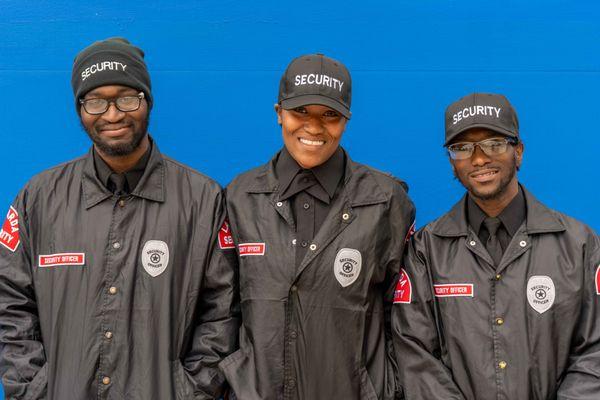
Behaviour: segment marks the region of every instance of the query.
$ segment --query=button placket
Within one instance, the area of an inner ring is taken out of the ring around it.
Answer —
[[[101,324],[102,336],[99,338],[100,342],[100,354],[98,362],[98,371],[101,386],[107,387],[111,384],[112,380],[111,376],[105,373],[114,373],[114,367],[111,360],[114,360],[114,352],[117,351],[114,334],[114,322],[110,315],[117,309],[120,298],[119,294],[120,288],[116,278],[119,276],[119,268],[123,263],[122,257],[124,257],[123,248],[124,244],[122,239],[126,236],[122,222],[127,209],[125,206],[126,202],[124,198],[120,198],[113,203],[112,216],[108,236],[108,250],[105,259],[104,268],[105,272],[103,277],[106,289],[101,310]]]
[[[284,362],[284,398],[294,398],[294,394],[293,394],[296,383],[294,378],[295,374],[294,361],[293,361],[296,357],[296,350],[294,344],[294,340],[297,336],[294,314],[294,307],[297,297],[298,288],[295,284],[290,287],[286,309],[285,338],[284,347],[285,345]]]

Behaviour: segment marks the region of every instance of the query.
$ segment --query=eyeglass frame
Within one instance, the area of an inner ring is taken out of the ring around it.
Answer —
[[[505,137],[496,137],[490,138],[475,142],[459,142],[450,144],[446,147],[449,157],[453,160],[464,160],[468,159],[473,156],[476,147],[478,146],[487,157],[493,157],[498,155],[503,154],[508,150],[508,146],[503,152],[496,154],[488,154],[480,144],[484,142],[493,141],[504,141],[507,146],[510,145],[514,146],[520,143],[517,138],[508,137],[504,136]],[[467,157],[463,158],[457,158],[452,156],[456,154],[451,150],[451,146],[460,145],[468,145],[472,146],[470,153]]]
[[[107,112],[111,104],[114,104],[117,109],[122,112],[131,112],[139,110],[141,106],[142,101],[145,97],[144,92],[140,92],[136,95],[132,95],[115,97],[109,99],[97,98],[83,99],[79,99],[79,103],[83,106],[85,112],[90,115],[101,115]],[[103,112],[91,113],[87,110],[85,103],[91,100],[105,100],[107,103],[106,107]],[[117,102],[119,99],[126,98],[134,98],[136,97],[139,99],[137,107],[133,109],[129,110],[122,110],[119,106]]]

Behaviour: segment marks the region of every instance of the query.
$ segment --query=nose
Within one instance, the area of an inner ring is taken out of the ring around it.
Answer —
[[[102,116],[102,118],[110,122],[117,122],[121,120],[125,115],[125,112],[119,110],[114,103],[115,102],[110,102],[107,110]]]
[[[308,116],[305,121],[304,126],[304,130],[311,135],[318,135],[322,133],[324,128],[320,118],[309,116]]]
[[[490,157],[485,154],[479,145],[475,145],[475,147],[471,156],[471,162],[473,166],[482,166],[490,162],[492,162],[491,161]]]

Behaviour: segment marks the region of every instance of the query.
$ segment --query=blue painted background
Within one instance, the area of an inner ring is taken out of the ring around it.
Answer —
[[[464,192],[453,178],[443,148],[443,111],[449,103],[473,91],[501,92],[509,98],[519,113],[522,135],[526,148],[520,180],[546,204],[587,222],[598,231],[600,227],[599,201],[600,103],[600,5],[594,1],[521,1],[445,0],[337,1],[181,1],[177,2],[121,1],[88,2],[0,0],[0,143],[3,183],[0,188],[0,209],[2,214],[25,182],[38,171],[83,154],[90,144],[75,114],[70,85],[71,62],[78,51],[93,41],[112,36],[125,36],[145,50],[154,86],[155,103],[150,130],[162,151],[226,184],[237,174],[269,159],[283,145],[272,106],[276,102],[279,78],[290,59],[303,53],[322,52],[346,63],[353,76],[353,116],[342,142],[353,159],[396,174],[410,184],[410,193],[417,206],[419,227],[445,212]]]

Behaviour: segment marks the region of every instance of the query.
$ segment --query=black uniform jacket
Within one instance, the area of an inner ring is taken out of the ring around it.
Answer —
[[[401,366],[401,379],[408,400],[460,399],[479,400],[600,400],[600,244],[598,236],[584,224],[546,207],[524,189],[527,212],[526,221],[514,235],[497,269],[485,248],[466,221],[464,198],[449,213],[418,231],[410,242],[404,273],[400,279],[397,305],[393,307],[392,318],[398,361]]]
[[[242,322],[239,350],[220,364],[237,397],[244,400],[275,399],[329,400],[334,399],[390,399],[397,395],[394,361],[390,338],[388,313],[391,303],[407,232],[414,218],[414,208],[406,192],[406,186],[394,178],[347,159],[343,186],[332,199],[329,213],[297,269],[295,260],[295,225],[289,201],[280,201],[277,177],[274,172],[275,157],[270,163],[237,177],[227,188],[228,211],[239,257]]]
[[[48,170],[33,178],[20,193],[10,209],[2,232],[12,234],[12,238],[5,235],[0,246],[0,371],[6,396],[12,399],[88,400],[93,399],[207,399],[217,397],[223,391],[224,379],[216,364],[236,348],[239,323],[236,313],[235,254],[232,250],[220,250],[219,240],[225,213],[221,189],[214,181],[160,154],[155,144],[145,171],[132,194],[121,199],[108,191],[96,177],[92,154]]]

